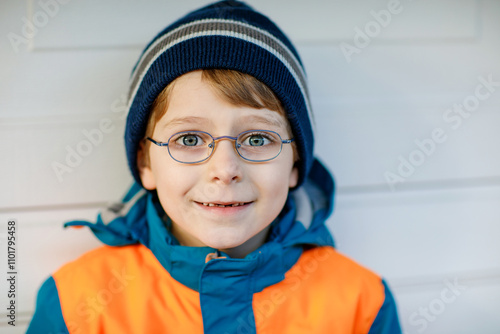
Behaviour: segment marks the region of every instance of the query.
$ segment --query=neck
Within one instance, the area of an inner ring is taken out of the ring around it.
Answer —
[[[232,258],[245,258],[249,254],[254,251],[258,248],[265,243],[270,228],[270,224],[267,227],[241,245],[233,248],[226,249],[219,250],[227,254]]]

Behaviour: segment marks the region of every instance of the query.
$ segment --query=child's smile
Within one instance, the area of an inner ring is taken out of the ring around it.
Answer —
[[[238,250],[235,254],[246,254],[255,249],[265,240],[268,225],[277,217],[285,202],[290,188],[296,185],[299,174],[294,166],[293,150],[290,145],[284,145],[278,156],[272,160],[264,162],[251,162],[243,159],[238,153],[233,140],[219,140],[211,157],[200,163],[187,164],[176,161],[170,156],[167,147],[159,147],[153,144],[149,149],[150,165],[141,169],[141,178],[144,186],[148,189],[156,189],[162,206],[172,221],[172,232],[184,246],[208,246],[231,253],[235,248],[246,249],[242,253]],[[175,82],[170,98],[167,111],[156,125],[152,138],[159,142],[167,142],[171,136],[179,132],[204,131],[215,137],[222,136],[235,136],[247,130],[267,130],[275,132],[284,139],[292,138],[286,127],[287,120],[276,111],[233,105],[221,99],[206,82],[202,80],[200,70],[180,76]],[[198,141],[192,136],[186,141],[179,141],[184,145],[199,145]],[[265,142],[255,136],[254,142],[260,145]]]
[[[205,203],[198,203],[196,204],[201,205],[201,209],[206,211],[209,214],[224,216],[233,216],[233,218],[237,218],[237,215],[242,214],[251,206],[253,202],[234,202],[226,203],[222,204],[218,202],[212,203],[213,202],[208,203],[204,202]]]

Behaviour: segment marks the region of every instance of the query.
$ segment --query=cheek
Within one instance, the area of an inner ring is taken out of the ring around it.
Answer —
[[[265,191],[266,196],[270,200],[275,200],[283,201],[283,197],[285,200],[289,192],[290,174],[289,172],[283,172],[286,170],[279,168],[273,168],[268,171],[262,171],[262,173],[259,173],[259,179],[257,182],[261,187],[261,191]]]
[[[186,219],[186,215],[190,213],[189,210],[188,194],[192,191],[193,185],[193,177],[188,173],[183,172],[177,168],[164,168],[158,177],[157,188],[157,193],[161,204],[166,214],[175,221],[182,221]]]
[[[160,200],[163,198],[175,199],[175,196],[183,195],[188,191],[190,186],[194,181],[194,173],[190,172],[190,168],[179,164],[174,161],[170,161],[163,156],[159,157],[151,157],[151,168],[155,177],[157,190]]]
[[[174,170],[170,170],[166,169],[158,178],[159,182],[157,183],[158,191],[180,195],[178,194],[185,194],[189,189],[190,185],[192,182],[192,177],[188,174],[184,174]]]
[[[269,173],[266,178],[261,178],[259,183],[261,186],[259,190],[260,203],[258,207],[258,218],[257,220],[264,224],[259,227],[266,226],[272,222],[279,214],[282,210],[288,196],[289,189],[288,186],[288,179],[286,173],[281,173],[274,171],[273,173]]]
[[[277,160],[275,164],[269,166],[269,172],[262,175],[267,175],[265,182],[269,184],[273,188],[276,193],[283,193],[287,194],[290,188],[294,182],[293,182],[297,175],[295,168],[293,168],[293,160],[292,153],[287,151],[288,152],[282,152],[283,155],[281,160]]]

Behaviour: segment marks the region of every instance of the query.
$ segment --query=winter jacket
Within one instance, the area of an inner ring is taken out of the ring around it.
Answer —
[[[223,253],[208,247],[182,247],[170,233],[168,220],[154,194],[135,185],[120,203],[100,213],[95,224],[83,221],[70,222],[66,226],[88,226],[105,245],[89,252],[58,270],[42,285],[38,294],[36,310],[27,333],[190,333],[228,334],[363,333],[401,333],[395,303],[388,287],[380,277],[337,251],[325,223],[333,208],[334,182],[328,171],[316,160],[307,182],[298,189],[291,192],[282,212],[272,224],[266,243],[243,259],[229,258]]]

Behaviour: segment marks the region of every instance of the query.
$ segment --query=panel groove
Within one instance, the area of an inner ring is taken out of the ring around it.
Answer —
[[[60,47],[34,47],[33,50],[34,53],[69,52],[104,51],[134,51],[141,52],[145,45],[141,44],[124,44],[122,45],[96,46],[82,46]]]
[[[429,290],[441,287],[445,280],[451,281],[458,280],[458,282],[465,284],[472,285],[480,284],[481,286],[500,285],[500,267],[492,269],[484,270],[473,270],[456,273],[450,273],[445,275],[441,275],[420,277],[418,276],[402,278],[395,278],[390,280],[390,286],[399,293],[413,293],[417,290]]]
[[[406,182],[402,184],[398,185],[397,189],[393,191],[387,184],[364,185],[360,186],[343,186],[337,188],[337,194],[342,195],[380,194],[422,191],[459,190],[489,187],[496,187],[500,186],[500,176],[496,177],[484,177],[459,179],[437,180]]]
[[[0,214],[8,214],[24,212],[39,212],[67,210],[76,209],[91,209],[95,208],[97,209],[106,207],[110,202],[83,202],[81,203],[69,203],[54,205],[27,206],[11,207],[0,207]]]

